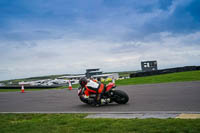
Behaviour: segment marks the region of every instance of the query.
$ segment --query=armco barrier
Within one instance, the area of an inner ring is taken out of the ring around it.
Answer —
[[[200,70],[200,66],[187,66],[183,67],[180,67],[172,68],[157,70],[154,71],[140,72],[130,74],[130,76],[131,78],[136,77],[141,77],[155,75],[164,74],[171,73],[180,72],[189,71]]]

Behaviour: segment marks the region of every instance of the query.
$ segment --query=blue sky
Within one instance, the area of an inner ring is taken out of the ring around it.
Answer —
[[[165,68],[192,65],[200,65],[200,0],[144,0],[140,1],[136,0],[45,0],[36,0],[32,1],[22,0],[0,0],[0,80],[12,79],[53,74],[80,73],[84,73],[86,68],[100,68],[104,71],[119,71],[140,70],[140,62],[146,60],[157,60],[159,69]]]

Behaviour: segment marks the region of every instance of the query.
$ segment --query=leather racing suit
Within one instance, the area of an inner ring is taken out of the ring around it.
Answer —
[[[100,83],[102,82],[97,82],[93,80],[89,80],[87,84],[86,84],[84,88],[85,88],[85,91],[84,92],[86,96],[90,96],[91,92],[92,93],[96,94],[96,99],[95,99],[97,104],[100,104],[102,94],[104,91],[104,84]]]

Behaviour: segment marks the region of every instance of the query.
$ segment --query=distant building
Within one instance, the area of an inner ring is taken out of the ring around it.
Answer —
[[[74,80],[80,80],[80,78],[84,77],[97,79],[99,78],[106,79],[108,78],[113,79],[117,79],[119,78],[119,74],[117,73],[107,74],[103,74],[102,70],[101,72],[99,68],[96,69],[86,69],[86,71],[85,75],[76,75],[64,76],[57,78],[60,79],[67,79],[72,81],[72,80],[76,81]]]
[[[5,86],[5,84],[1,83],[0,82],[0,86]]]
[[[141,63],[141,67],[143,72],[150,71],[158,70],[157,65],[157,61],[142,61]]]
[[[94,75],[91,77],[96,79],[100,78],[107,79],[108,78],[117,80],[115,79],[119,79],[119,74],[117,73],[113,73],[111,74],[104,74],[98,75]]]
[[[90,78],[95,75],[102,75],[103,72],[99,70],[101,69],[98,68],[96,69],[86,69],[86,73],[85,74],[87,78]]]
[[[73,75],[69,76],[64,76],[57,78],[60,79],[65,79],[74,80],[78,80],[83,77],[85,77],[85,75]]]

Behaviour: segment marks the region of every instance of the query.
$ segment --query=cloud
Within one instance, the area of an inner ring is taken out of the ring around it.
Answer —
[[[145,35],[162,32],[185,33],[198,31],[199,23],[199,16],[200,16],[197,12],[200,10],[198,0],[171,0],[167,1],[163,0],[159,1],[158,0],[148,1],[123,1],[119,0],[111,1],[106,1],[100,0],[94,1],[88,0],[83,2],[79,1],[65,1],[61,0],[57,1],[53,1],[46,3],[41,3],[41,0],[31,1],[33,2],[22,1],[21,3],[11,2],[3,6],[8,10],[3,10],[2,15],[8,17],[3,17],[4,25],[1,27],[7,27],[3,33],[9,29],[10,32],[3,36],[14,36],[18,38],[25,36],[24,38],[45,38],[47,33],[51,34],[55,32],[63,32],[64,30],[71,31],[75,32],[82,36],[100,37],[103,33],[108,39],[111,34],[115,34],[116,38],[127,39],[133,38],[137,38],[141,39]],[[12,10],[18,10],[18,7],[22,7],[20,11],[16,12],[16,13]],[[37,31],[47,32],[38,34]],[[28,29],[24,32],[20,30]],[[26,15],[23,14],[25,9]],[[13,11],[12,13],[9,12]]]
[[[198,0],[147,0],[143,1],[129,0],[125,1],[119,0],[111,0],[107,1],[103,0],[88,0],[82,1],[62,0],[46,2],[42,0],[29,1],[23,0],[18,2],[9,1],[0,2],[0,58],[1,62],[0,66],[0,70],[7,70],[5,71],[0,71],[0,80],[14,78],[26,77],[51,74],[76,73],[85,73],[85,69],[98,67],[105,71],[115,71],[136,70],[140,69],[140,61],[145,60],[157,60],[160,68],[188,65],[199,65],[200,37],[200,20],[199,9],[200,4]]]
[[[161,68],[169,67],[173,67],[185,65],[193,65],[198,64],[200,63],[198,60],[200,53],[199,51],[200,47],[200,43],[199,39],[200,35],[200,32],[196,32],[198,33],[193,33],[185,35],[175,35],[172,33],[158,33],[153,35],[147,36],[144,40],[146,41],[139,41],[141,42],[135,41],[127,42],[124,44],[119,44],[112,48],[111,51],[112,51],[116,54],[120,53],[124,54],[125,57],[130,55],[138,57],[136,61],[137,61],[138,65],[141,60],[158,60],[158,64],[159,62]]]
[[[10,53],[5,54],[3,58],[6,58],[6,60],[4,59],[2,68],[6,68],[11,70],[12,75],[19,75],[16,77],[27,77],[41,75],[52,74],[75,73],[84,73],[86,68],[102,68],[103,71],[112,71],[135,70],[140,70],[140,62],[143,60],[157,60],[160,68],[171,67],[175,67],[187,65],[195,65],[199,63],[200,47],[198,39],[200,35],[200,32],[186,35],[175,36],[171,33],[162,33],[154,35],[153,38],[158,37],[158,40],[151,39],[151,35],[147,40],[153,40],[151,41],[131,42],[127,42],[121,43],[93,40],[85,40],[79,39],[68,41],[67,36],[59,40],[55,40],[51,41],[47,40],[43,41],[38,41],[35,47],[22,47],[15,52],[14,51],[10,57]],[[193,46],[191,48],[190,43],[186,43],[186,40],[193,42]],[[14,46],[12,49],[15,50]]]

